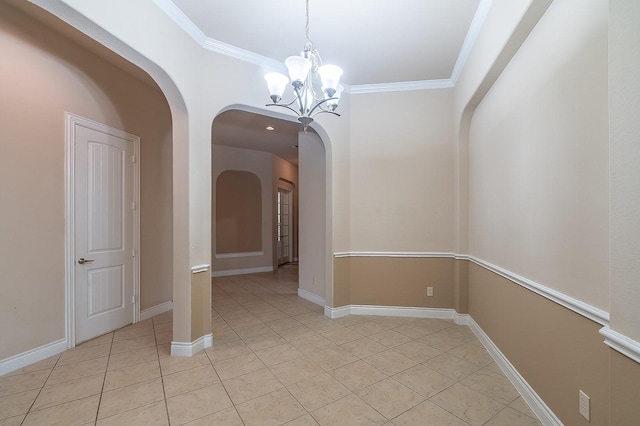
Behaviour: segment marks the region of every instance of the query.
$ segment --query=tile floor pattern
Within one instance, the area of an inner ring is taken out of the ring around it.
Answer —
[[[0,425],[261,425],[461,425],[540,425],[534,415],[468,328],[443,320],[390,317],[350,316],[332,320],[322,315],[322,308],[297,296],[297,269],[285,268],[277,272],[213,279],[213,314],[214,346],[190,358],[169,358],[172,323],[170,312],[102,336],[63,353],[0,378]]]

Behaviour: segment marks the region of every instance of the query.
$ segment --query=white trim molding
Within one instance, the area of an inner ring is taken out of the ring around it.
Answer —
[[[599,330],[599,333],[605,337],[604,343],[610,347],[638,363],[640,363],[640,342],[634,340],[621,333],[611,329],[608,325]]]
[[[154,317],[161,314],[173,310],[173,301],[169,301],[144,310],[140,312],[140,320],[143,321]]]
[[[191,357],[201,351],[212,346],[213,342],[213,334],[209,334],[199,338],[193,342],[171,342],[171,356],[182,357]]]
[[[215,258],[221,259],[230,258],[253,257],[262,256],[264,255],[264,251],[256,251],[252,252],[248,252],[226,253],[217,253],[215,254]]]
[[[357,257],[382,257],[405,258],[455,258],[454,253],[444,252],[395,252],[361,251],[353,251],[349,252],[338,252],[334,253],[334,258]]]
[[[561,426],[562,423],[553,412],[526,381],[487,335],[473,319],[469,315],[468,320],[468,325],[471,330],[484,346],[491,356],[520,394],[524,400],[536,415],[543,425],[556,425]]]
[[[191,268],[191,273],[194,274],[205,272],[209,269],[210,265],[208,264],[203,264],[199,265],[196,265],[192,267]]]
[[[0,376],[4,375],[25,367],[29,365],[46,359],[53,356],[60,354],[68,349],[68,343],[66,337],[48,344],[24,352],[10,357],[0,361]]]
[[[301,288],[298,288],[298,296],[304,299],[321,306],[325,306],[325,299],[315,294]]]
[[[382,306],[368,305],[348,305],[343,307],[333,308],[325,305],[325,315],[333,319],[349,315],[393,316],[400,317],[424,318],[445,319],[453,320],[456,316],[455,310],[451,309],[430,308],[416,307]]]
[[[457,60],[454,66],[450,79],[454,87],[470,54],[473,46],[484,24],[486,18],[491,7],[493,0],[481,0],[477,8],[458,56]]]
[[[245,268],[241,269],[225,270],[213,270],[211,274],[212,277],[222,277],[240,275],[251,274],[255,273],[272,272],[274,270],[272,266],[265,266],[267,267]]]

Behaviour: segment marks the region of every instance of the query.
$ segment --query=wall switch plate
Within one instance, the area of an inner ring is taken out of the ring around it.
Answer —
[[[427,287],[427,295],[428,297],[432,297],[433,295],[433,287]]]
[[[588,421],[590,421],[590,399],[581,389],[579,392],[579,411],[582,416]]]

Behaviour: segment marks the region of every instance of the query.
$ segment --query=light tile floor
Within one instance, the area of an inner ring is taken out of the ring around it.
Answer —
[[[322,315],[322,308],[297,296],[297,268],[290,267],[271,273],[214,279],[212,322],[215,346],[190,358],[169,358],[173,316],[170,312],[102,336],[63,353],[0,378],[0,425],[261,425],[508,425],[540,425],[534,415],[468,328],[443,320],[389,317],[351,316],[331,320]]]

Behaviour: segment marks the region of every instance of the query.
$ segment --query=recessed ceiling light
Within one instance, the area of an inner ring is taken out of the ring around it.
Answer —
[[[273,129],[275,128],[271,126],[267,126],[266,129],[266,130],[271,131],[275,130]]]

